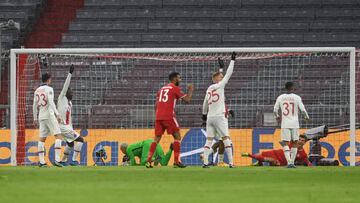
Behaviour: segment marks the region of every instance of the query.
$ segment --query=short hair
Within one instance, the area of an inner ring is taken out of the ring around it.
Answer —
[[[171,72],[168,77],[169,81],[171,81],[179,75],[181,74],[177,72]]]
[[[289,90],[294,87],[294,83],[292,82],[287,82],[285,85],[285,89],[288,90]]]
[[[220,75],[222,72],[218,71],[217,71],[212,74],[212,78],[214,78]]]
[[[41,79],[43,83],[47,82],[51,77],[51,74],[49,73],[46,73],[42,74],[42,75]]]
[[[307,139],[305,135],[301,134],[299,137],[300,138],[302,138],[306,140],[307,142]]]
[[[124,147],[124,149],[128,147],[128,144],[127,143],[123,143],[120,145],[120,149],[123,149]]]

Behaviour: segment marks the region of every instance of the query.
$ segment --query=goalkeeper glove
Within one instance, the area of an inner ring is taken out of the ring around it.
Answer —
[[[231,60],[235,60],[236,58],[236,52],[233,52],[231,56]]]
[[[69,73],[72,74],[74,70],[74,66],[73,63],[70,67]]]
[[[205,114],[203,116],[202,114],[202,119],[205,123],[207,119],[207,115]]]

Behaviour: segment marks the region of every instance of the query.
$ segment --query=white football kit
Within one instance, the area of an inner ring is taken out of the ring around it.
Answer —
[[[233,72],[234,64],[234,60],[231,60],[230,64],[224,77],[219,83],[213,84],[207,89],[205,98],[203,104],[203,115],[207,114],[206,131],[207,137],[214,138],[215,136],[220,137],[230,136],[228,128],[228,120],[226,116],[227,111],[225,103],[225,99],[224,90],[225,86],[228,82]]]
[[[278,97],[276,101],[276,103],[274,107],[274,113],[276,118],[282,117],[280,118],[282,119],[281,124],[281,137],[283,141],[289,141],[293,140],[294,141],[299,139],[299,111],[304,114],[305,119],[309,119],[308,113],[307,112],[302,102],[301,97],[293,93],[289,93],[291,94],[283,94]],[[281,116],[279,114],[279,108],[281,111]]]
[[[70,84],[72,74],[70,73],[69,72],[65,82],[62,90],[58,98],[58,104],[57,102],[58,111],[60,116],[63,121],[64,122],[60,124],[60,129],[63,136],[67,143],[68,142],[72,142],[77,139],[80,135],[75,131],[73,130],[71,112],[72,114],[72,102],[67,99],[66,94]]]
[[[56,135],[61,134],[60,127],[59,129],[59,124],[56,118],[56,115],[59,115],[54,102],[54,95],[53,88],[45,84],[44,84],[39,87],[38,87],[34,93],[33,108],[33,113],[34,121],[39,121],[39,136],[42,137],[46,137],[49,135]]]

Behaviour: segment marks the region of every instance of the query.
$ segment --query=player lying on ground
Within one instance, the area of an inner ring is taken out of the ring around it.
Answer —
[[[45,142],[48,135],[55,135],[55,161],[53,164],[60,167],[63,166],[58,162],[60,162],[62,135],[59,126],[60,121],[61,123],[61,118],[56,108],[54,101],[54,92],[52,87],[50,87],[51,81],[51,75],[48,73],[44,73],[41,77],[43,84],[38,87],[34,93],[33,108],[33,112],[34,126],[37,127],[39,126],[39,136],[38,149],[39,163],[39,167],[47,167],[44,156],[45,156]]]
[[[236,55],[234,51],[231,56],[231,60],[225,76],[219,71],[215,72],[212,77],[214,83],[207,89],[205,97],[203,104],[203,120],[206,120],[206,133],[207,139],[204,148],[204,163],[203,168],[208,168],[209,166],[208,160],[209,156],[212,152],[211,147],[213,140],[216,135],[222,139],[225,146],[225,151],[227,155],[229,162],[229,167],[232,168],[233,166],[233,160],[231,143],[230,136],[228,128],[228,120],[226,116],[227,112],[225,106],[225,101],[224,90],[225,86],[228,82],[233,72]]]
[[[295,90],[294,83],[288,81],[285,85],[286,92],[288,93],[282,94],[278,97],[274,106],[274,114],[279,123],[281,119],[281,144],[283,147],[284,152],[287,162],[289,168],[296,168],[294,163],[296,156],[298,148],[297,142],[299,138],[299,110],[304,115],[305,120],[309,120],[309,117],[300,96],[296,95],[294,92]],[[289,144],[291,142],[291,149],[290,151]]]
[[[72,121],[72,103],[73,93],[71,89],[69,88],[72,75],[75,66],[71,65],[67,78],[65,82],[62,90],[59,96],[57,105],[60,116],[63,122],[60,125],[60,129],[65,141],[66,141],[66,145],[63,158],[60,164],[65,165],[68,160],[68,156],[73,149],[74,151],[70,165],[78,165],[77,158],[81,150],[84,141],[83,137],[78,134],[73,128]]]
[[[253,165],[262,166],[263,162],[267,162],[272,166],[287,166],[287,159],[285,158],[285,154],[283,150],[284,149],[278,149],[276,150],[272,150],[264,151],[260,153],[256,154],[244,153],[241,155],[244,157],[249,157],[257,160],[258,162]],[[310,166],[312,165],[310,161],[308,159],[307,154],[303,148],[306,142],[306,140],[305,136],[301,135],[297,143],[297,152],[295,160],[296,165],[303,165]],[[291,143],[290,146],[291,148]]]
[[[127,143],[123,143],[119,146],[121,150],[124,155],[128,156],[129,160],[131,166],[141,165],[144,166],[147,162],[148,155],[150,147],[153,141],[153,139],[149,139],[140,142],[128,145]],[[161,146],[162,145],[157,145],[157,146],[152,158],[152,163],[153,161],[156,166],[159,162],[161,166],[165,166],[169,164],[168,163],[171,157],[173,150],[173,146],[171,143],[169,151],[165,154]],[[139,163],[136,163],[135,157],[138,157],[140,161]]]
[[[157,146],[160,141],[162,136],[166,130],[168,134],[172,134],[174,139],[173,147],[174,153],[174,167],[184,168],[186,166],[181,163],[180,158],[180,154],[181,138],[179,126],[175,116],[174,110],[177,100],[181,99],[187,103],[189,103],[191,100],[193,92],[193,85],[188,85],[188,94],[184,94],[179,86],[181,81],[181,77],[179,73],[174,72],[169,75],[169,79],[170,83],[164,86],[158,91],[156,101],[156,107],[155,136],[154,140],[151,144],[150,149],[148,155],[147,163],[144,165],[148,168],[152,168],[152,163],[151,165],[152,158]]]

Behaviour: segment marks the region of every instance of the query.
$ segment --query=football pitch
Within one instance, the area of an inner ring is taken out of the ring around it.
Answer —
[[[178,203],[191,202],[244,202],[248,203],[255,202],[265,203],[270,202],[294,202],[360,202],[360,167],[299,167],[295,169],[264,167],[241,167],[232,169],[215,167],[207,169],[203,169],[199,167],[188,167],[184,169],[175,169],[171,167],[163,167],[148,169],[141,167],[67,167],[63,168],[11,167],[0,167],[0,188],[1,202],[7,203],[14,202],[46,202],[50,203],[57,202],[72,202],[76,203],[83,202],[140,202],[149,203],[156,202]]]

